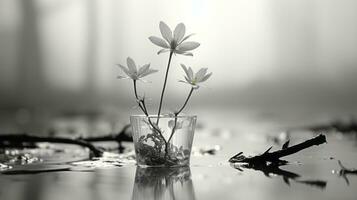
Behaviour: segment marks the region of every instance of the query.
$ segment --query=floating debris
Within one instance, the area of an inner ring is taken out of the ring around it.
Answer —
[[[121,167],[125,165],[131,165],[136,164],[134,151],[122,154],[111,153],[109,152],[104,152],[102,156],[100,157],[93,158],[92,160],[75,162],[74,162],[70,164],[76,167],[83,167],[88,169],[107,168]],[[77,171],[78,168],[72,168],[76,171]]]
[[[7,170],[13,168],[11,166],[0,163],[0,171]]]
[[[7,175],[17,174],[33,174],[46,172],[63,171],[67,171],[72,167],[69,165],[62,165],[64,164],[58,165],[40,164],[32,164],[28,165],[16,165],[6,170],[0,172],[3,174],[9,174]]]
[[[1,162],[6,164],[7,165],[21,165],[37,163],[41,163],[42,161],[43,160],[36,155],[35,154],[35,150],[33,149],[7,149],[3,152],[5,153],[0,154],[0,160]]]
[[[220,145],[213,145],[215,146],[199,147],[201,148],[193,147],[192,149],[192,153],[190,153],[194,156],[201,156],[210,155],[214,155],[219,151],[222,149]]]

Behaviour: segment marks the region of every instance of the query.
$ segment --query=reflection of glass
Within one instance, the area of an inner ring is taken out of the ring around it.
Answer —
[[[191,200],[195,199],[194,189],[191,177],[190,167],[166,168],[145,168],[137,167],[136,171],[135,180],[133,191],[132,200],[151,199],[155,200],[166,199],[175,199],[177,200],[182,199],[187,200]]]
[[[157,116],[152,116],[149,118],[143,115],[138,115],[130,117],[133,133],[133,138],[135,149],[137,164],[143,166],[185,166],[189,165],[190,156],[196,121],[196,116],[180,116],[176,117],[165,116],[161,116],[158,125],[154,124],[158,121]]]

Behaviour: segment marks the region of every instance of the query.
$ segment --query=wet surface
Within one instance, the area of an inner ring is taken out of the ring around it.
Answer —
[[[126,151],[122,154],[111,152],[106,153],[103,158],[95,159],[91,161],[86,160],[89,151],[70,145],[57,145],[41,143],[40,148],[23,150],[14,150],[2,153],[0,169],[3,173],[0,177],[0,199],[129,199],[357,199],[357,174],[342,174],[338,159],[342,162],[343,166],[350,169],[357,167],[357,141],[355,132],[342,133],[337,130],[324,130],[328,143],[319,146],[315,146],[284,158],[290,162],[286,165],[262,170],[246,168],[242,166],[228,163],[228,159],[242,150],[245,155],[255,155],[264,152],[268,147],[273,146],[272,150],[280,149],[283,143],[289,138],[291,146],[298,143],[316,136],[318,132],[305,129],[296,129],[288,131],[289,122],[281,124],[275,121],[263,119],[255,119],[250,120],[238,119],[239,123],[227,121],[213,124],[214,118],[204,118],[196,132],[191,160],[191,166],[186,168],[160,169],[137,168],[135,164],[132,143],[125,143]]]

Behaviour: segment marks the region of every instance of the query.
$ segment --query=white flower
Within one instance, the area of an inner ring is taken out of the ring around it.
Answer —
[[[119,79],[127,79],[127,78],[135,80],[142,80],[140,79],[150,74],[157,72],[159,70],[150,69],[150,64],[146,64],[141,67],[138,70],[135,63],[133,59],[129,57],[127,59],[127,65],[128,67],[118,64],[118,65],[123,71],[127,76],[118,76]]]
[[[156,45],[161,47],[164,49],[162,49],[157,53],[159,54],[161,53],[170,51],[171,52],[188,56],[193,56],[193,54],[189,52],[187,52],[195,49],[201,45],[197,42],[185,42],[189,37],[193,35],[194,34],[187,35],[185,38],[185,25],[182,23],[178,24],[174,30],[173,34],[172,31],[165,23],[161,21],[159,25],[161,34],[164,39],[154,36],[149,37],[149,40]]]
[[[208,74],[207,73],[207,68],[201,68],[197,73],[196,71],[195,75],[191,67],[187,68],[184,64],[181,64],[182,67],[185,72],[186,76],[184,77],[185,79],[185,81],[181,80],[179,82],[187,83],[188,84],[193,85],[191,86],[195,88],[193,89],[198,89],[199,87],[199,85],[198,84],[203,82],[207,80],[212,74],[212,72]]]

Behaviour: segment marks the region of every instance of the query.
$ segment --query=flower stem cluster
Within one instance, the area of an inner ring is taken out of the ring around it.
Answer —
[[[165,139],[158,125],[160,119],[163,102],[168,79],[169,72],[173,55],[193,56],[194,55],[190,52],[200,46],[199,42],[187,41],[193,34],[185,36],[186,28],[183,23],[178,24],[173,32],[168,25],[163,22],[160,22],[159,26],[162,37],[152,36],[148,38],[152,43],[162,48],[158,53],[159,54],[166,52],[169,52],[169,56],[163,85],[161,93],[157,116],[157,120],[154,124],[149,116],[148,110],[145,103],[145,97],[139,97],[137,89],[137,81],[139,80],[145,82],[142,78],[151,74],[158,72],[158,70],[152,69],[150,68],[150,64],[146,64],[138,68],[133,58],[127,57],[127,67],[122,65],[118,65],[124,73],[124,76],[118,76],[119,79],[132,79],[134,87],[134,94],[139,107],[147,117],[152,130],[158,134],[165,142],[165,158],[167,154],[168,145],[174,133],[177,126],[177,116],[183,111],[192,95],[193,91],[199,88],[199,84],[209,79],[212,73],[207,73],[207,68],[202,68],[195,73],[195,75],[191,67],[186,67],[183,63],[181,66],[185,73],[184,79],[179,81],[189,84],[191,87],[190,91],[183,105],[178,111],[173,114],[175,118],[171,134],[167,142]]]

